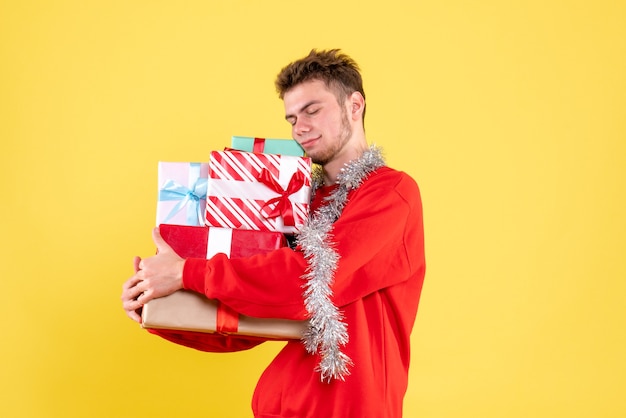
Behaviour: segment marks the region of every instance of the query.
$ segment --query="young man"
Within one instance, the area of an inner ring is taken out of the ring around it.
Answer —
[[[218,300],[246,316],[309,320],[310,328],[302,341],[288,342],[259,379],[253,398],[254,417],[379,418],[397,418],[402,416],[403,399],[407,386],[410,351],[410,335],[417,311],[425,270],[421,200],[417,185],[408,175],[385,166],[378,149],[367,145],[364,128],[365,96],[357,64],[338,50],[313,51],[308,56],[286,66],[277,77],[276,87],[284,103],[286,120],[291,124],[293,137],[320,168],[314,175],[316,185],[309,220],[297,237],[297,249],[283,248],[264,255],[230,260],[221,253],[208,260],[179,258],[154,230],[153,235],[159,254],[143,260],[135,258],[135,274],[123,286],[122,302],[128,316],[140,323],[140,307],[153,298],[162,297],[182,288],[193,290]],[[194,335],[169,331],[151,331],[171,341],[205,351],[232,351],[250,348],[262,342],[257,339],[216,335]]]

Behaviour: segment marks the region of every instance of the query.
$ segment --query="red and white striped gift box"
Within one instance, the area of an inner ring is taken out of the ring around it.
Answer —
[[[308,215],[311,191],[311,159],[307,157],[300,157],[271,154],[262,154],[230,150],[230,151],[211,151],[207,184],[206,225],[236,229],[244,229],[290,233],[296,233],[304,223]]]

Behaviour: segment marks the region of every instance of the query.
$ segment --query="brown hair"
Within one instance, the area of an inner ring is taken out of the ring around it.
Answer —
[[[312,80],[322,80],[329,89],[333,90],[340,104],[356,90],[365,97],[361,75],[357,63],[350,57],[338,49],[324,50],[320,51],[313,49],[308,56],[290,63],[281,70],[276,79],[275,85],[280,98],[284,99],[284,94],[292,88],[301,83]],[[364,108],[363,119],[365,114]]]

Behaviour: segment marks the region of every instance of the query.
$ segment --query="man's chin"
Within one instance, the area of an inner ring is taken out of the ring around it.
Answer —
[[[325,156],[313,153],[314,154],[308,154],[307,152],[306,156],[310,158],[314,164],[323,165],[324,165],[328,162],[328,158]]]

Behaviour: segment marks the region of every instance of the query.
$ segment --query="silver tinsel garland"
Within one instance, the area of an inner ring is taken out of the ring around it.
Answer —
[[[318,353],[322,359],[316,370],[321,373],[321,381],[328,382],[332,379],[344,380],[345,376],[349,375],[349,368],[352,364],[351,360],[341,349],[348,341],[347,325],[343,321],[342,313],[331,301],[334,274],[340,257],[332,246],[332,226],[341,214],[348,199],[348,193],[352,190],[358,188],[371,172],[385,165],[380,149],[373,144],[361,157],[346,164],[341,170],[337,179],[338,187],[325,199],[327,203],[310,216],[297,237],[297,243],[303,251],[308,263],[307,272],[301,277],[306,281],[303,294],[306,309],[310,316],[308,329],[303,337],[304,345],[310,354]],[[313,191],[323,184],[322,171],[320,167],[316,167],[313,176]]]

